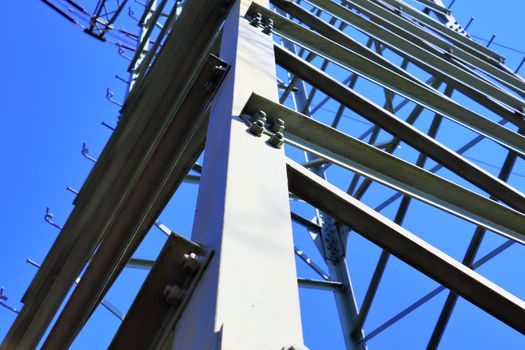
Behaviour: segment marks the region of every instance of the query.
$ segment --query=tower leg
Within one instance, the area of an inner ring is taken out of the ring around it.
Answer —
[[[232,66],[220,90],[212,107],[192,240],[215,250],[214,256],[176,326],[173,341],[173,348],[189,350],[202,349],[278,349],[301,348],[302,336],[289,204],[284,152],[267,144],[267,136],[256,136],[248,132],[248,126],[239,115],[252,91],[277,101],[276,73],[272,37],[255,27],[242,17],[251,1],[238,1],[233,7],[224,25],[220,57]],[[258,1],[267,6],[269,1]]]

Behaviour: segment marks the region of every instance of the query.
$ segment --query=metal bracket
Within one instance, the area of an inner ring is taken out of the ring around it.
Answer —
[[[152,268],[126,316],[126,318],[117,332],[109,348],[113,349],[136,348],[160,348],[168,338],[185,308],[190,298],[209,262],[213,254],[212,250],[207,249],[172,232]],[[146,324],[142,321],[145,319],[149,320]]]
[[[326,215],[322,215],[323,222],[321,232],[321,234],[325,259],[332,261],[335,263],[339,261],[345,257],[345,249],[341,235],[341,230],[337,222],[332,218]]]
[[[249,20],[251,25],[257,28],[262,28],[262,31],[264,34],[271,35],[272,31],[273,31],[274,23],[273,19],[264,17],[263,16],[260,12],[256,12]]]

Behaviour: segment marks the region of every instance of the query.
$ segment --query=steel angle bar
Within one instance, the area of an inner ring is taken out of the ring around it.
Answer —
[[[366,0],[345,0],[345,5],[356,10],[368,17],[372,21],[418,45],[421,45],[428,48],[429,44],[434,45],[450,55],[467,63],[484,72],[521,95],[525,97],[525,82],[514,75],[502,69],[498,63],[490,63],[458,47],[427,31],[423,28],[416,24],[408,21],[379,5]]]
[[[449,15],[451,14],[451,10],[436,3],[431,0],[414,0],[424,5],[429,9],[431,9],[431,10],[445,15]]]
[[[458,295],[453,293],[449,293],[437,321],[426,349],[436,349],[438,346],[444,333],[455,306],[458,299]],[[475,231],[462,261],[464,265],[471,267],[482,243],[486,232],[483,228],[478,226]],[[508,181],[512,170],[518,157],[513,153],[509,152],[502,166],[498,177],[504,181]]]
[[[154,261],[152,260],[143,259],[131,258],[126,265],[127,268],[131,268],[145,270],[150,270],[154,263]]]
[[[149,88],[142,90],[142,86],[133,91],[140,96],[134,103],[126,106],[119,124],[81,190],[75,201],[75,207],[59,236],[52,247],[24,297],[24,307],[12,326],[5,340],[5,344],[18,349],[29,349],[41,337],[73,282],[83,269],[108,228],[108,223],[115,217],[117,210],[121,208],[125,197],[138,178],[138,172],[144,168],[156,145],[160,142],[161,136],[166,130],[175,110],[179,108],[206,56],[204,52],[223,20],[230,3],[226,0],[213,2],[196,0],[187,3],[195,12],[186,12],[185,19],[180,21],[186,26],[184,40],[168,41],[159,57],[156,66],[148,76]],[[189,157],[198,152],[197,146],[191,144],[185,145],[196,149],[182,155]],[[177,24],[171,33],[180,32]],[[182,167],[177,170],[183,172],[188,169]]]
[[[102,299],[104,300],[101,300],[100,304],[116,317],[123,321],[125,314],[121,311],[106,299]],[[28,258],[26,262],[38,268],[40,268],[40,264]],[[79,282],[80,278],[79,276],[75,282],[76,285]]]
[[[139,58],[143,57],[145,52],[146,46],[149,43],[151,35],[155,27],[154,23],[156,23],[162,12],[168,0],[161,0],[160,4],[156,7],[151,16],[147,21],[152,24],[149,25],[141,36],[141,40],[130,63],[128,67],[128,72],[133,72],[137,65]]]
[[[385,322],[374,330],[369,333],[363,340],[364,342],[368,341],[379,334],[386,329],[400,320],[404,317],[424,304],[445,290],[446,288],[442,286],[438,286],[438,287],[431,291],[403,310]],[[515,242],[508,240],[491,251],[472,264],[472,269],[476,269],[487,262],[500,254],[507,249],[512,246]]]
[[[389,220],[352,197],[291,160],[287,160],[287,166],[288,180],[291,191],[315,207],[323,211],[354,230],[372,242],[387,250],[400,259],[458,294],[516,330],[525,334],[525,302],[496,285],[406,230]]]
[[[292,141],[294,145],[299,145],[306,148],[310,152],[394,189],[473,223],[480,225],[505,237],[514,239],[521,244],[525,244],[525,216],[520,213],[455,184],[449,181],[376,148],[368,144],[336,130],[295,111],[258,95],[253,94],[247,103],[244,112],[250,114],[260,110],[265,111],[270,118],[280,119],[285,122],[284,136],[286,141]]]
[[[421,11],[418,10],[401,0],[373,0],[378,3],[386,3],[395,8],[401,12],[406,14],[415,19],[422,25],[432,30],[445,38],[451,42],[472,54],[482,58],[489,57],[497,62],[502,63],[506,60],[501,56],[491,50],[445,26],[440,22],[437,21]]]
[[[93,15],[91,17],[90,24],[89,28],[85,28],[85,32],[101,40],[105,40],[104,36],[111,28],[113,24],[116,20],[124,8],[128,0],[124,0],[121,2],[117,1],[117,9],[111,12],[111,18],[108,13],[103,15],[107,18],[103,20],[101,17],[102,12],[106,7],[107,0],[102,0],[98,2],[98,3]],[[98,24],[102,25],[102,28],[99,28]]]
[[[316,289],[324,290],[337,291],[336,292],[344,288],[342,283],[333,281],[315,280],[302,278],[298,278],[298,283],[299,287],[303,288]]]
[[[123,322],[117,331],[108,349],[161,349],[178,318],[187,303],[192,291],[196,286],[212,255],[212,251],[172,233],[168,239],[145,280],[139,292],[135,298]]]
[[[322,227],[316,223],[310,221],[295,213],[291,212],[291,217],[293,221],[299,224],[309,230],[315,233],[319,233],[321,231]]]
[[[262,12],[263,16],[267,16],[274,21],[274,31],[290,41],[308,49],[329,61],[333,61],[341,65],[341,62],[334,58],[330,51],[331,45],[326,43],[326,39],[321,36],[329,37],[333,44],[338,44],[357,54],[367,58],[371,61],[383,66],[392,71],[416,83],[424,84],[416,79],[403,69],[392,63],[383,57],[373,52],[370,48],[343,34],[341,30],[334,27],[330,23],[320,20],[319,16],[314,15],[303,8],[289,1],[283,0],[272,0],[272,3],[307,25],[318,31],[322,36],[311,31],[305,28],[283,16],[268,10]],[[250,9],[249,14],[256,12],[260,12],[260,7],[254,3]],[[314,34],[313,37],[308,34]]]
[[[359,332],[363,325],[366,319],[377,291],[388,261],[390,253],[385,250],[383,250],[374,271],[364,298],[361,305],[361,310],[358,319],[355,324],[353,332]],[[400,203],[394,218],[394,222],[397,224],[402,225],[408,211],[411,202],[411,198],[405,195],[404,195]],[[427,134],[431,137],[435,138],[444,117],[436,114],[432,121]],[[424,168],[427,158],[424,154],[420,153],[416,162],[416,166]],[[448,96],[452,96],[453,90],[450,86],[447,86],[444,93]]]
[[[204,148],[204,144],[209,104],[227,71],[227,64],[215,57],[210,55],[208,60],[195,80],[172,120],[143,170],[138,176],[136,184],[131,188],[125,199],[121,209],[109,225],[107,234],[96,250],[79,283],[55,323],[41,349],[61,349],[69,346],[125,266],[138,246],[197,159]]]
[[[281,66],[292,73],[300,76],[301,78],[362,116],[395,136],[477,186],[500,200],[515,209],[525,213],[525,196],[520,192],[436,141],[409,124],[401,120],[391,113],[376,105],[321,71],[312,65],[307,63],[279,46],[275,46],[276,61]]]
[[[406,78],[406,71],[401,75],[370,59],[372,57],[382,61],[388,62],[386,59],[365,47],[360,47],[368,53],[366,57],[357,52],[344,47],[289,20],[282,16],[261,7],[253,3],[250,9],[250,13],[260,13],[274,21],[274,30],[280,35],[284,35],[287,39],[313,50],[321,56],[327,57],[346,68],[359,74],[374,82],[416,102],[429,109],[444,116],[497,142],[509,149],[518,152],[525,157],[525,138],[511,130],[507,129],[459,104],[436,90],[432,89],[414,77]],[[324,23],[320,18],[310,18],[317,23]],[[353,41],[350,37],[343,35],[349,41]],[[333,31],[337,30],[329,26]]]
[[[323,271],[321,267],[320,267],[308,256],[300,249],[296,246],[294,246],[294,250],[296,255],[308,266],[326,281],[331,281],[331,279],[329,275]]]
[[[525,105],[525,102],[493,84],[481,78],[442,58],[438,53],[430,51],[403,38],[398,35],[387,30],[342,6],[327,0],[309,0],[311,3],[351,24],[368,35],[384,43],[400,55],[433,75],[449,84],[453,83],[453,87],[469,96],[485,106],[489,107],[484,100],[496,99],[504,103],[518,111],[522,111]],[[514,123],[519,123],[523,124],[523,119],[511,112],[504,114]],[[287,8],[295,6],[286,1],[278,0],[273,1],[277,3],[285,3]],[[343,44],[335,37],[328,37],[341,44]]]

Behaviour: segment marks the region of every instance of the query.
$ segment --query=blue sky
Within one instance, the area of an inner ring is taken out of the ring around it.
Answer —
[[[82,143],[86,142],[91,154],[96,158],[112,132],[100,123],[116,124],[119,108],[105,99],[106,89],[110,88],[121,102],[124,97],[125,85],[113,76],[126,77],[126,61],[118,55],[115,46],[97,41],[54,13],[39,0],[9,1],[4,4],[4,49],[0,61],[4,71],[0,83],[0,113],[2,120],[0,147],[3,170],[0,174],[1,197],[0,218],[0,286],[5,286],[10,305],[21,309],[19,301],[37,269],[25,262],[27,257],[41,263],[59,231],[44,222],[45,207],[49,206],[58,224],[63,224],[72,208],[73,193],[66,191],[66,185],[78,190],[94,164],[80,154]],[[525,51],[521,27],[525,3],[519,0],[503,0],[498,2],[457,0],[452,9],[455,16],[464,25],[471,16],[477,17],[468,32],[488,40],[494,32],[495,42]],[[441,349],[456,349],[462,347],[485,349],[494,348],[525,349],[525,339],[467,302],[460,301],[443,341]],[[437,284],[393,258],[366,325],[371,330],[433,288]],[[416,204],[407,221],[407,227],[460,260],[472,233],[472,226],[420,204]],[[312,349],[343,349],[342,340],[332,296],[326,292],[301,290],[301,296],[306,344]],[[444,298],[444,294],[369,342],[372,349],[424,348]],[[525,299],[523,248],[515,246],[479,271],[521,298]],[[379,250],[354,234],[350,238],[350,265],[358,302],[362,299]],[[72,347],[76,349],[104,349],[120,321],[100,307]],[[174,231],[189,235],[192,221],[179,218],[192,217],[196,185],[184,185],[160,217]],[[124,311],[133,296],[128,291],[138,287],[146,272],[127,269],[106,298]],[[137,253],[140,258],[154,258],[164,238],[160,232],[153,230]],[[0,307],[0,339],[4,336],[16,315]],[[515,68],[524,55],[496,46],[495,50],[506,57],[509,68]],[[518,188],[524,191],[523,178],[525,167],[522,161],[518,161],[516,173],[510,180]],[[486,157],[479,151],[470,155],[492,164],[501,163],[501,152]],[[314,248],[304,240],[305,232],[296,229],[296,239],[304,244],[304,250],[315,256]],[[490,234],[481,252],[486,252],[502,241]],[[452,138],[443,137],[443,142],[460,145],[464,137]],[[299,275],[314,276],[298,262]],[[91,11],[97,1],[81,2]],[[127,28],[135,32],[139,29],[129,19]],[[394,213],[393,209],[385,211],[386,216]],[[376,197],[366,199],[373,205]],[[297,204],[299,211],[308,211]],[[487,171],[497,171],[487,166]]]

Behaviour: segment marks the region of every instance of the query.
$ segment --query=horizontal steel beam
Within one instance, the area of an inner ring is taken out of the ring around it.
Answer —
[[[517,111],[521,111],[525,105],[524,101],[495,85],[449,61],[446,56],[441,55],[438,50],[429,45],[425,46],[418,45],[396,34],[391,32],[342,6],[329,0],[307,0],[309,2],[333,15],[354,26],[366,34],[382,42],[403,57],[450,85],[452,82],[454,88],[482,103],[489,98],[499,100]],[[293,15],[298,10],[291,12],[298,5],[282,0],[272,0],[275,4]],[[331,36],[322,33],[332,40],[342,44],[337,38],[346,34],[334,30]],[[523,119],[512,113],[508,113],[511,122],[524,124]]]
[[[355,138],[323,124],[293,110],[256,94],[252,94],[243,111],[248,114],[253,114],[260,110],[264,111],[272,120],[279,119],[285,121],[285,141],[304,150],[371,179],[473,223],[481,226],[525,245],[525,215],[471,191],[424,169],[409,163],[377,148]]]
[[[426,6],[427,8],[432,10],[433,11],[438,12],[445,15],[449,15],[451,14],[451,10],[436,3],[431,0],[414,0]]]
[[[289,185],[291,191],[312,205],[344,224],[405,262],[479,307],[521,333],[525,334],[525,302],[514,296],[406,230],[368,207],[345,192],[332,185],[290,159],[287,166]]]
[[[275,48],[276,60],[278,64],[290,72],[301,77],[305,81],[357,113],[436,161],[478,187],[499,199],[504,203],[517,210],[525,213],[525,196],[520,192],[467,160],[409,124],[401,120],[394,115],[355,92],[309,63],[281,47],[276,45]]]
[[[465,62],[484,72],[521,95],[525,97],[525,82],[501,68],[498,61],[488,62],[482,58],[472,54],[437,36],[418,25],[409,21],[377,4],[367,0],[345,0],[345,6],[352,8],[366,16],[372,21],[401,36],[416,44],[425,46],[429,43],[441,49],[453,57]]]
[[[387,60],[344,34],[339,40],[345,39],[344,47],[286,18],[256,4],[252,3],[249,12],[252,15],[260,13],[267,18],[271,18],[274,23],[274,32],[322,56],[326,57],[345,68],[357,73],[378,84],[414,101],[423,106],[483,135],[520,154],[525,156],[525,137],[518,134],[472,111],[425,84],[414,77],[410,78],[406,76],[407,73],[399,74],[370,58],[374,56],[376,60],[384,60],[386,65]],[[329,29],[337,30],[320,19],[309,15],[310,20],[317,23],[321,26],[323,22]],[[362,54],[353,49],[349,49],[351,41],[355,45],[359,44],[362,50],[366,51],[367,55]]]
[[[344,285],[340,282],[329,281],[319,280],[315,280],[302,278],[298,278],[298,284],[300,288],[318,289],[323,290],[337,291],[342,289]]]
[[[504,57],[483,46],[469,38],[466,37],[445,26],[440,22],[437,21],[421,11],[418,10],[401,0],[374,0],[375,2],[382,3],[380,2],[386,3],[395,8],[402,13],[404,13],[417,20],[422,25],[428,28],[442,36],[455,45],[455,46],[460,47],[474,55],[484,58],[485,56],[502,63],[505,61]]]

